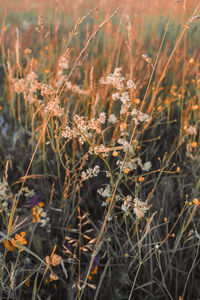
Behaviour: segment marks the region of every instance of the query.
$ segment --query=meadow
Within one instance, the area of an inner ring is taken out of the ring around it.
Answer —
[[[108,298],[118,300],[169,300],[200,300],[200,153],[199,148],[200,106],[200,4],[197,0],[146,1],[91,0],[61,1],[0,0],[0,299],[36,299],[103,300]]]

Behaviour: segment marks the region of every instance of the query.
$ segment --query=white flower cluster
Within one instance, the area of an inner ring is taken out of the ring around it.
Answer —
[[[24,97],[28,102],[32,103],[35,101],[34,94],[37,90],[38,86],[38,80],[37,82],[38,77],[33,71],[26,76],[26,79],[20,79],[16,81],[14,85],[16,93],[20,94],[22,92],[24,96]]]
[[[92,138],[92,132],[91,134],[90,130],[94,130],[98,133],[101,133],[101,125],[105,123],[106,118],[106,114],[101,112],[99,118],[95,120],[93,117],[90,121],[85,121],[84,117],[82,116],[75,115],[74,117],[74,121],[75,125],[73,129],[71,129],[67,124],[65,127],[62,132],[62,136],[69,139],[76,138],[78,137],[81,144],[85,144],[83,143],[88,139]],[[95,152],[95,151],[92,147],[91,151]],[[105,148],[104,151],[102,148],[102,152],[104,152]]]
[[[39,207],[37,208],[37,212],[39,215],[39,219],[36,221],[41,224],[40,225],[41,227],[45,227],[49,221],[49,218],[47,217],[47,213],[45,212],[43,207]]]
[[[125,92],[121,94],[120,99],[122,103],[121,110],[120,109],[120,114],[124,114],[128,112],[128,111],[131,106],[131,102],[130,97],[128,92]]]
[[[121,76],[121,72],[122,68],[115,68],[114,72],[113,74],[109,74],[109,75],[100,79],[100,83],[102,84],[111,85],[115,88],[119,90],[123,90],[124,88],[124,83],[123,85],[124,78],[125,77]]]
[[[90,178],[97,177],[100,171],[100,168],[97,164],[93,169],[91,168],[87,169],[87,170],[82,172],[81,175],[82,180],[84,181]]]
[[[15,90],[18,94],[22,92],[26,101],[30,103],[34,103],[35,102],[37,98],[34,97],[34,93],[38,90],[40,90],[41,95],[44,96],[44,95],[48,96],[52,96],[54,93],[54,91],[51,85],[49,85],[41,83],[38,82],[38,77],[34,72],[30,72],[32,73],[27,74],[26,78],[15,81],[14,88],[15,86]]]
[[[59,59],[58,66],[60,70],[68,69],[69,67],[69,62],[67,58],[63,55],[63,57],[62,55]]]
[[[131,113],[132,117],[133,115],[133,121],[134,119],[135,123],[138,123],[138,121],[141,122],[145,122],[143,121],[148,122],[151,120],[151,117],[148,115],[144,113],[143,113],[140,111],[136,109],[133,109]]]
[[[135,84],[132,80],[128,80],[127,82],[127,86],[130,90],[131,88],[136,89],[137,88]]]
[[[128,89],[135,89],[137,88],[135,84],[132,80],[128,80],[126,83],[126,87],[123,82],[125,77],[121,76],[121,72],[122,68],[116,68],[114,71],[114,73],[100,79],[100,83],[103,84],[111,85],[119,91],[112,94],[112,100],[115,101],[120,100],[122,103],[120,114],[124,114],[128,112],[131,106],[131,101],[130,97],[129,92],[125,91]]]
[[[133,200],[131,195],[128,195],[128,196],[124,198],[124,202],[121,207],[123,211],[124,211],[127,216],[128,214],[128,212],[132,204],[132,200]]]
[[[124,170],[128,168],[131,171],[135,169],[137,169],[138,166],[144,171],[148,172],[151,168],[151,166],[152,166],[150,161],[147,162],[143,164],[140,158],[134,158],[127,162],[124,162],[124,165],[123,162],[124,161],[119,161],[118,159],[117,164],[120,168],[120,170],[124,171]]]
[[[139,219],[143,218],[149,208],[147,204],[138,199],[138,197],[137,197],[133,199],[131,195],[128,195],[128,196],[124,198],[124,202],[121,207],[123,211],[124,211],[127,216],[131,207],[133,207],[133,210],[137,218]]]
[[[117,93],[113,93],[112,96],[112,100],[115,101],[119,99],[120,99],[120,94],[118,91]]]
[[[147,204],[141,201],[136,197],[134,200],[134,209],[133,207],[134,212],[137,217],[137,218],[141,219],[139,218],[143,218],[149,208]]]
[[[123,90],[124,88],[124,83],[123,85],[124,78],[125,77],[121,76],[121,72],[122,68],[117,68],[115,69],[113,74],[109,74],[109,75],[100,79],[100,83],[103,84],[110,84],[115,88],[118,90]]]
[[[197,135],[197,131],[196,128],[190,125],[189,127],[188,125],[188,129],[187,127],[186,132],[190,135]]]
[[[102,144],[98,145],[100,146],[95,146],[90,148],[89,152],[92,156],[94,154],[96,155],[100,153],[101,153],[103,157],[107,156],[108,154],[109,149],[107,148]]]
[[[41,91],[41,95],[44,96],[44,95],[49,96],[49,97],[53,95],[54,93],[53,87],[50,85],[38,83],[38,87]]]
[[[61,116],[63,113],[63,107],[62,109],[59,105],[59,99],[57,96],[54,101],[50,101],[46,104],[48,105],[46,106],[44,111],[47,113],[49,112],[53,114],[55,116]]]
[[[116,124],[118,121],[117,116],[116,118],[115,114],[110,114],[109,119],[108,117],[108,122],[110,122],[112,124]]]
[[[145,162],[141,168],[143,171],[148,172],[149,172],[150,168],[151,170],[152,165],[150,161],[146,162]]]
[[[106,198],[110,198],[112,195],[111,186],[110,185],[106,185],[106,187],[105,188],[101,188],[97,190],[97,193],[103,197]]]
[[[4,178],[1,182],[1,178],[0,180],[0,196],[1,210],[2,208],[4,212],[8,215],[9,215],[8,207],[11,202],[14,196],[10,190],[9,186],[6,180]]]

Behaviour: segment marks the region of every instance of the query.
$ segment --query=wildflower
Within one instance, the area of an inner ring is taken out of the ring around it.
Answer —
[[[97,154],[101,153],[103,157],[107,156],[107,154],[109,150],[110,149],[106,148],[103,144],[98,145],[100,146],[91,147],[89,151],[90,155],[91,154],[99,155]]]
[[[14,251],[15,249],[13,245],[7,240],[4,240],[3,243],[4,247],[9,251]]]
[[[109,177],[107,178],[111,177],[111,175],[109,171],[106,171],[106,177]]]
[[[128,174],[130,171],[129,167],[128,169],[127,167],[124,171],[125,174]]]
[[[161,111],[162,110],[162,106],[158,106],[157,109],[157,111]]]
[[[108,123],[109,122],[113,124],[116,124],[118,120],[117,119],[115,115],[116,114],[111,114],[108,119]]]
[[[151,117],[150,119],[149,115],[145,114],[140,111],[136,109],[133,109],[131,113],[132,117],[133,115],[133,121],[134,119],[135,123],[138,123],[138,121],[143,122],[145,121],[146,122],[150,121]]]
[[[130,90],[131,88],[136,89],[137,88],[135,84],[132,80],[128,80],[127,82],[127,86]]]
[[[98,270],[99,261],[97,257],[95,256],[93,260],[90,272],[90,275],[88,277],[89,280],[91,280],[93,275],[97,274]]]
[[[101,112],[100,115],[99,119],[98,119],[100,123],[104,124],[106,120],[106,113],[105,112]]]
[[[199,106],[198,105],[194,105],[190,108],[193,110],[198,110],[199,108]]]
[[[151,168],[152,165],[150,161],[147,162],[146,161],[142,167],[141,167],[143,171],[144,171],[148,172]]]
[[[131,102],[130,97],[128,92],[124,92],[123,94],[122,92],[120,99],[122,103],[121,110],[120,109],[120,114],[124,114],[127,113],[127,112],[129,109],[131,105]]]
[[[118,91],[117,93],[113,93],[112,96],[112,100],[115,101],[119,99],[120,98],[120,94]]]
[[[11,242],[13,245],[13,246],[17,248],[21,251],[23,251],[22,246],[23,245],[27,244],[27,242],[25,238],[24,238],[26,234],[25,232],[21,232],[20,234],[15,234],[15,239],[13,238]]]
[[[193,202],[197,207],[200,203],[199,201],[198,198],[194,198],[193,201]]]
[[[111,85],[117,89],[119,90],[123,90],[124,86],[123,81],[124,81],[124,77],[121,76],[121,72],[122,68],[115,68],[114,72],[113,74],[109,74],[109,75],[105,77],[100,79],[100,83],[102,84]]]
[[[127,123],[125,122],[123,122],[120,127],[120,129],[123,129],[121,131],[125,130],[126,128],[127,130]]]
[[[51,115],[57,116],[61,116],[63,112],[63,107],[62,109],[59,105],[59,98],[57,97],[56,96],[55,100],[51,101],[50,100],[45,108],[45,112],[48,113],[46,112],[50,112],[53,114]]]
[[[196,148],[197,146],[197,142],[194,142],[190,143],[190,144],[192,148]]]
[[[61,56],[59,59],[58,65],[61,70],[68,69],[69,67],[69,63],[68,59],[64,56]]]
[[[116,157],[117,155],[118,157],[118,152],[117,151],[113,151],[112,156]]]
[[[138,98],[134,99],[134,102],[137,104],[141,103],[140,102],[140,100],[141,99]]]
[[[35,194],[33,197],[28,200],[28,203],[29,207],[33,208],[34,207],[40,203],[41,201],[40,195],[39,194]]]
[[[112,193],[110,185],[107,185],[104,190],[103,188],[97,190],[98,194],[99,194],[103,197],[106,198],[110,198],[112,195]]]
[[[86,180],[93,177],[97,177],[100,171],[100,168],[97,164],[93,169],[91,168],[87,169],[86,172],[84,170],[81,174],[81,176],[82,180]]]
[[[34,207],[33,208],[33,213],[32,211],[33,217],[33,223],[38,223],[36,222],[40,223],[41,228],[42,227],[46,226],[47,222],[48,224],[49,218],[48,219],[47,215],[43,208],[44,206],[44,202],[40,202],[39,204]]]
[[[140,219],[144,217],[145,214],[148,209],[148,208],[147,204],[141,201],[137,198],[135,198],[134,201],[134,212],[137,217],[138,218]]]
[[[195,127],[191,126],[187,127],[185,124],[184,129],[184,131],[185,129],[187,133],[191,135],[197,135],[197,132]]]
[[[144,177],[140,176],[139,178],[139,182],[143,182],[144,181]]]
[[[51,257],[49,256],[46,257],[45,260],[48,265],[56,266],[60,265],[60,264],[62,261],[62,257],[56,254],[53,254]]]

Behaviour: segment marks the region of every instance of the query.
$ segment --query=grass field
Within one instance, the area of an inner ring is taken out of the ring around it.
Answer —
[[[36,299],[103,300],[108,298],[118,300],[157,299],[200,300],[200,211],[200,153],[199,149],[200,107],[200,4],[197,0],[171,1],[132,1],[104,0],[58,1],[0,0],[0,299]]]

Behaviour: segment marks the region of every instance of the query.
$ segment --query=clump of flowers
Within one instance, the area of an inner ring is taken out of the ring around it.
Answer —
[[[143,218],[149,208],[149,206],[145,203],[141,201],[136,197],[134,200],[134,207],[133,209],[135,214],[138,219],[139,219]]]
[[[43,206],[44,208],[44,202],[39,202],[41,203],[37,203],[39,204],[33,207],[33,213],[32,211],[33,217],[33,223],[37,223],[36,222],[40,223],[41,228],[42,227],[46,226],[49,220],[48,216],[47,218],[47,213],[45,212]]]
[[[95,255],[91,268],[90,275],[88,277],[89,280],[92,280],[92,278],[96,273],[97,275],[98,269],[99,261],[97,257]]]
[[[2,182],[0,178],[0,209],[2,209],[8,216],[9,214],[9,208],[8,210],[9,204],[9,199],[10,201],[13,197],[13,195],[11,191],[10,190],[8,183],[5,178],[3,178]]]
[[[151,207],[146,204],[148,203],[143,202],[136,197],[133,199],[131,195],[129,195],[123,199],[124,201],[121,207],[121,208],[127,216],[129,212],[131,208],[132,208],[137,218],[139,219],[143,218],[147,211],[147,210]]]
[[[115,68],[114,73],[112,74],[107,75],[107,76],[100,79],[100,83],[102,84],[111,85],[115,88],[119,90],[123,90],[124,88],[124,83],[123,85],[124,78],[125,77],[121,76],[121,72],[122,68]]]
[[[58,117],[62,116],[64,110],[63,108],[59,106],[60,101],[58,97],[55,97],[55,99],[48,102],[46,108],[45,106],[45,110],[44,110],[47,114],[48,112],[52,113],[53,116],[60,116]]]
[[[87,169],[87,170],[82,172],[81,175],[82,180],[84,181],[90,178],[97,177],[100,171],[100,168],[97,164],[93,169],[91,168]]]
[[[97,190],[97,193],[103,197],[106,198],[108,198],[112,196],[112,192],[111,187],[112,186],[108,185],[104,188],[101,188]]]
[[[87,121],[85,120],[83,116],[78,116],[77,113],[74,117],[74,127],[71,129],[69,125],[67,123],[63,129],[62,133],[62,137],[69,139],[67,140],[69,141],[74,138],[78,138],[81,144],[83,145],[88,139],[92,138],[92,133],[89,131],[93,130],[97,132],[99,135],[101,132],[101,128],[103,123],[104,124],[106,120],[106,114],[102,112],[97,119],[92,118],[91,120]]]
[[[124,202],[121,207],[123,211],[124,211],[127,216],[128,214],[128,212],[130,208],[132,205],[132,200],[133,200],[131,195],[128,195],[128,196],[124,198]]]
[[[27,242],[25,238],[24,238],[26,234],[25,232],[21,232],[20,234],[15,234],[15,238],[12,238],[11,242],[13,246],[19,249],[19,251],[23,251],[24,249],[23,250],[22,246],[27,244]]]
[[[9,251],[11,251],[11,252],[15,250],[14,246],[9,242],[11,241],[5,240],[3,242],[4,247]]]
[[[41,201],[40,195],[39,194],[35,194],[33,197],[28,200],[28,203],[29,207],[33,208],[38,205]]]
[[[56,115],[60,116],[62,112],[62,109],[59,105],[60,99],[56,97],[55,91],[51,85],[49,84],[40,83],[38,80],[38,74],[37,76],[34,72],[30,72],[32,73],[27,74],[26,78],[20,79],[15,81],[14,85],[16,93],[21,94],[19,93],[23,93],[24,99],[31,104],[37,102],[39,103],[37,97],[37,93],[39,89],[41,95],[50,98],[55,98],[55,99],[48,102],[47,106],[45,109],[46,112],[53,112],[55,116]]]
[[[135,123],[142,122],[148,122],[152,119],[148,116],[150,115],[145,114],[140,111],[136,109],[133,109],[131,113],[132,117],[133,115],[133,121],[134,119]]]
[[[143,171],[147,171],[147,172],[151,169],[151,165],[152,166],[150,161],[146,162],[143,164],[140,158],[134,158],[127,162],[124,162],[119,160],[118,159],[117,164],[123,172],[124,171],[127,169],[129,169],[131,171],[137,169],[138,165]]]

